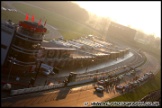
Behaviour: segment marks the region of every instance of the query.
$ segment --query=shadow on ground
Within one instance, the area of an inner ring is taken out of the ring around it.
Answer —
[[[65,88],[61,90],[60,91],[57,96],[56,99],[56,100],[65,99],[67,95],[70,91],[70,88]]]
[[[94,91],[94,95],[95,94],[99,97],[103,97],[104,95],[104,93],[100,92]]]

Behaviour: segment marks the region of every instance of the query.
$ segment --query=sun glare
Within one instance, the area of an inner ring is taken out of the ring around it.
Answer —
[[[106,17],[108,17],[113,20],[119,23],[127,26],[128,25],[132,27],[142,31],[148,34],[153,34],[156,36],[160,37],[161,35],[161,7],[160,2],[122,2],[103,2],[105,1],[98,2],[100,1],[94,2],[89,1],[85,2],[80,1],[76,2],[74,2],[80,5],[80,7],[85,8],[86,10],[99,16]]]

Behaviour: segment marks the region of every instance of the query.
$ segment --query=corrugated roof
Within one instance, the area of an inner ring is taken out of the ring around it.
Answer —
[[[44,50],[77,50],[74,48],[69,48],[57,47],[43,47],[41,47],[46,49]]]

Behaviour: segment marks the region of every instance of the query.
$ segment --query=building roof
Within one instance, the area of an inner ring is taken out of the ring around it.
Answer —
[[[63,47],[65,48],[59,47],[41,47],[44,48],[46,50],[69,50],[73,51],[77,49],[74,48],[67,48]]]

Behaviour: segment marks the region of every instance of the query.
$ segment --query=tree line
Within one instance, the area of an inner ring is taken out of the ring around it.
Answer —
[[[89,19],[89,15],[87,11],[86,10],[82,8],[78,5],[69,1],[63,1],[65,2],[57,1],[42,1],[38,2],[34,1],[36,2],[27,2],[41,7],[42,7],[51,11],[59,14],[63,16],[71,19],[77,21],[81,22],[85,22]]]

